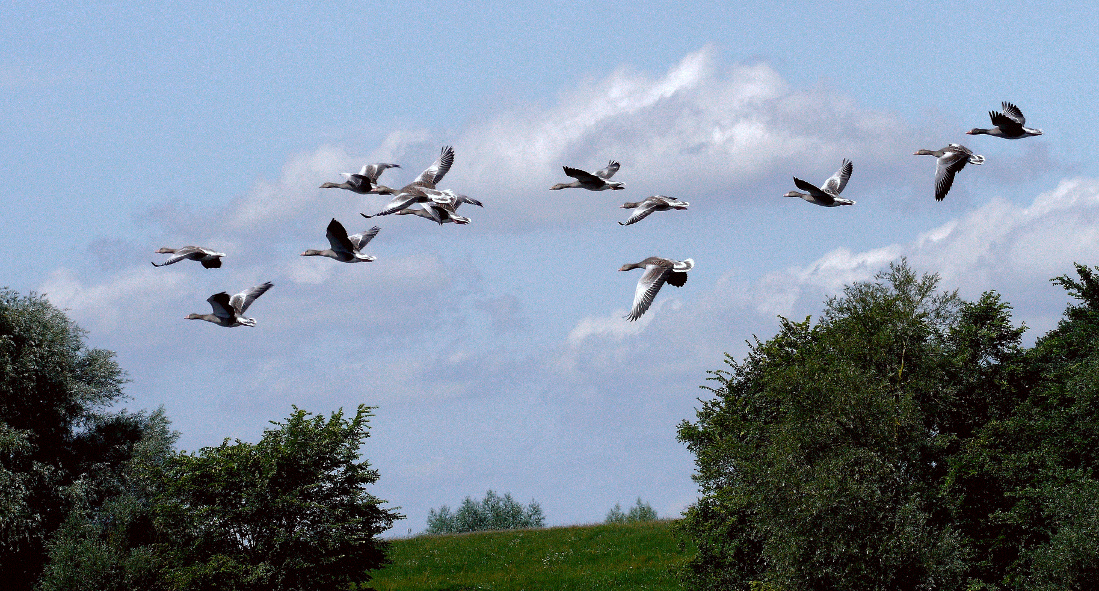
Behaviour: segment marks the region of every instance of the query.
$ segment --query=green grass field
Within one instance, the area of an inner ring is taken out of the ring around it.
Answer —
[[[679,550],[672,520],[647,523],[581,526],[420,537],[394,540],[391,555],[393,563],[376,573],[369,585],[378,591],[555,590],[612,590],[616,589],[681,590],[677,572],[693,550]]]

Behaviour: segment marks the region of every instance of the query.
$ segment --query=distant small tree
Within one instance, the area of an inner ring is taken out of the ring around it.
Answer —
[[[429,510],[427,534],[445,534],[495,530],[540,528],[544,526],[544,516],[540,505],[534,500],[525,509],[507,493],[502,497],[489,489],[482,501],[476,501],[467,496],[457,511],[452,512],[448,506],[444,505],[437,511],[433,509]]]
[[[605,523],[635,523],[655,521],[658,517],[656,512],[648,503],[644,503],[639,496],[635,506],[631,507],[628,512],[624,512],[618,503],[607,513]]]

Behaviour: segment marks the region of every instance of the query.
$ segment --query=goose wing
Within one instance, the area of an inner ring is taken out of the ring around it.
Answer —
[[[821,190],[821,189],[810,183],[794,176],[793,178],[795,186],[807,192],[815,198],[826,204],[830,204],[834,203],[834,196]]]
[[[937,164],[935,182],[935,197],[937,201],[943,200],[951,188],[956,173],[964,168],[969,160],[970,152],[963,148],[961,150],[951,147],[942,156],[937,159]]]
[[[610,179],[620,168],[620,163],[611,159],[606,167],[596,172],[595,175],[600,178],[606,180]]]
[[[233,295],[229,303],[232,308],[236,310],[238,314],[243,314],[254,301],[272,287],[272,283],[268,281],[262,284]],[[217,295],[225,295],[223,293]]]
[[[566,175],[576,179],[582,183],[587,184],[592,184],[597,186],[605,184],[605,180],[602,178],[580,169],[564,166],[563,169]]]
[[[359,174],[368,178],[375,184],[381,173],[390,168],[400,168],[400,166],[396,164],[386,163],[372,163],[374,164],[364,165]]]
[[[351,242],[355,251],[359,251],[363,248],[377,235],[381,228],[375,226],[366,231],[348,236],[349,241]]]
[[[989,115],[993,124],[1004,132],[1009,135],[1017,135],[1022,133],[1023,124],[1015,119],[1004,113],[990,111]]]
[[[1025,117],[1019,108],[1014,104],[1007,102],[1002,102],[1003,114],[1006,117],[1017,123],[1020,127],[1025,125]]]
[[[388,204],[381,211],[373,215],[375,216],[388,215],[404,209],[415,203],[427,201],[428,197],[422,188],[412,188],[414,190],[404,191],[394,196]],[[374,217],[364,215],[366,217]]]
[[[447,173],[453,164],[454,156],[454,152],[452,146],[444,146],[438,159],[417,178],[413,183],[434,187]]]
[[[823,192],[828,193],[834,196],[838,196],[844,189],[853,171],[853,165],[851,161],[844,159],[840,168],[837,172],[824,182],[821,188]]]
[[[230,320],[234,318],[236,314],[231,304],[231,297],[225,292],[220,292],[209,297],[207,300],[211,305],[213,314],[218,317]]]
[[[326,236],[330,244],[333,251],[344,255],[353,256],[356,249],[352,242],[348,237],[346,230],[342,224],[333,217],[328,226],[326,232]]]
[[[637,283],[631,311],[625,318],[631,321],[637,320],[649,309],[657,294],[666,281],[671,269],[660,265],[650,264],[645,266],[645,271]]]
[[[633,211],[631,215],[626,222],[618,222],[622,225],[630,225],[643,219],[657,209],[661,203],[657,198],[650,197],[639,204]]]

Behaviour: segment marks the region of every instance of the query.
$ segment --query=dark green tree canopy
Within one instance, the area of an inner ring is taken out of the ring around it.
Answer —
[[[70,492],[87,473],[107,474],[142,436],[147,424],[145,418],[109,411],[110,406],[123,398],[124,375],[109,351],[86,347],[84,332],[42,296],[22,296],[7,289],[0,289],[0,569],[10,589],[29,589],[42,570],[46,557],[46,542],[63,522],[72,503]]]
[[[237,441],[178,455],[168,467],[165,487],[154,516],[163,540],[172,542],[163,549],[171,555],[173,588],[287,589],[341,589],[370,580],[369,571],[385,565],[387,544],[376,537],[401,516],[365,490],[380,477],[360,455],[360,447],[367,436],[371,407],[360,406],[354,417],[346,418],[340,410],[326,419],[296,408],[285,423],[275,423],[256,444]]]
[[[937,290],[936,275],[917,277],[903,260],[868,282],[853,284],[828,302],[819,323],[783,321],[777,336],[755,341],[745,361],[727,360],[728,368],[711,372],[713,398],[703,400],[695,422],[681,423],[678,436],[696,456],[701,500],[687,510],[682,529],[700,548],[686,578],[693,589],[748,589],[754,582],[781,589],[1089,589],[1099,577],[1099,480],[1099,282],[1093,269],[1077,265],[1077,278],[1055,278],[1079,303],[1069,306],[1061,323],[1028,350],[1020,345],[1024,327],[1012,325],[1009,306],[992,291],[969,303]]]

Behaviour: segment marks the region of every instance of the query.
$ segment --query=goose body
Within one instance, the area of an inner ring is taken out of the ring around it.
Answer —
[[[989,135],[1009,139],[1015,139],[1043,135],[1042,129],[1029,128],[1025,127],[1025,117],[1019,108],[1013,104],[1005,101],[1002,105],[1002,112],[990,111],[989,115],[994,127],[989,129],[975,128],[968,132],[967,135]]]
[[[983,164],[985,160],[983,156],[975,154],[967,148],[959,144],[951,143],[946,147],[934,151],[923,149],[916,151],[913,155],[931,155],[936,157],[937,161],[935,181],[935,197],[936,201],[942,201],[950,190],[956,173],[964,168],[967,163],[978,165]]]
[[[342,188],[360,194],[392,194],[394,190],[376,183],[382,172],[390,168],[400,168],[398,164],[382,163],[374,163],[363,165],[359,173],[351,173],[343,172],[339,173],[347,179],[341,183],[335,183],[327,182],[321,185],[320,188]]]
[[[645,270],[637,284],[631,310],[624,318],[634,322],[648,310],[662,286],[666,283],[679,287],[683,286],[687,279],[687,272],[693,268],[694,264],[693,260],[689,258],[683,261],[679,261],[658,257],[649,257],[637,263],[625,264],[618,271],[627,271],[638,268]]]
[[[582,188],[594,191],[624,189],[624,183],[608,181],[619,170],[620,165],[617,161],[611,160],[606,167],[593,174],[576,168],[566,166],[562,167],[566,175],[575,179],[569,183],[559,183],[551,187],[551,191],[568,188]]]
[[[360,250],[375,237],[381,228],[375,226],[367,231],[349,236],[343,225],[333,218],[327,228],[326,235],[332,248],[323,250],[308,249],[300,256],[324,256],[344,263],[367,262],[375,261],[376,257],[362,254]]]
[[[790,191],[783,197],[796,197],[817,205],[828,207],[833,207],[856,204],[855,201],[839,197],[840,194],[844,189],[853,171],[853,163],[845,158],[839,170],[823,183],[819,188],[794,176],[794,185],[806,192]]]
[[[260,285],[255,286],[230,297],[225,291],[212,295],[207,300],[211,306],[214,313],[208,314],[202,314],[192,313],[185,318],[204,320],[225,327],[248,326],[253,328],[256,324],[255,318],[244,318],[243,314],[255,300],[272,287],[272,282],[266,282]]]
[[[166,247],[162,247],[155,252],[159,254],[173,254],[161,264],[150,262],[155,267],[159,267],[176,263],[182,260],[186,259],[199,261],[204,268],[220,268],[222,263],[220,258],[227,255],[203,247],[189,246],[185,246],[178,249]]]
[[[689,203],[673,197],[669,197],[661,195],[654,195],[640,202],[624,203],[621,208],[634,210],[626,222],[619,222],[620,225],[630,225],[643,219],[655,211],[663,211],[675,209],[679,210],[688,209]]]

